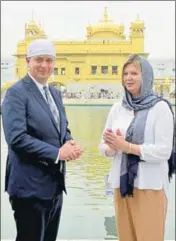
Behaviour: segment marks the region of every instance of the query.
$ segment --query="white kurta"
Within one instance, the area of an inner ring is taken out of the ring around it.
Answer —
[[[168,160],[171,154],[173,139],[173,116],[167,102],[161,101],[149,110],[144,133],[144,143],[140,145],[141,157],[145,162],[140,162],[138,168],[138,174],[136,180],[135,178],[134,186],[140,189],[148,189],[157,190],[164,189],[166,196],[168,196],[168,187],[169,183],[168,176]],[[114,132],[119,128],[124,137],[127,130],[134,116],[134,112],[126,109],[121,104],[117,103],[112,106],[112,107],[109,113],[104,130],[107,128],[111,128]],[[122,155],[122,151],[117,151],[113,157],[113,161],[109,175],[108,182],[112,184],[112,188],[119,188],[120,184],[120,170]],[[101,153],[106,157],[105,150],[106,145],[102,138],[99,147]]]

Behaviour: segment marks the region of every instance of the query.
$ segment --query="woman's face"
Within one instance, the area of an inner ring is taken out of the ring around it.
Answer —
[[[141,88],[141,84],[142,76],[141,67],[138,65],[133,64],[129,64],[124,68],[123,77],[123,81],[124,85],[129,92],[134,96],[139,96],[140,94]]]

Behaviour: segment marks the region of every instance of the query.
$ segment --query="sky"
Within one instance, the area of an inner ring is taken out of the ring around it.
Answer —
[[[1,1],[1,58],[7,58],[12,56],[16,51],[16,46],[18,42],[24,39],[24,31],[25,23],[33,19],[42,25],[47,36],[52,40],[86,40],[86,27],[88,24],[95,25],[103,16],[104,8],[107,6],[109,18],[118,24],[124,24],[126,34],[128,39],[130,24],[135,21],[138,15],[140,19],[144,21],[145,25],[145,52],[150,53],[149,58],[162,59],[175,59],[175,1],[71,1]]]

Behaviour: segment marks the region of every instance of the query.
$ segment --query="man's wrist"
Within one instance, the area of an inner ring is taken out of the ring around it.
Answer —
[[[69,144],[74,145],[76,144],[75,140],[73,139],[71,139],[67,141]]]
[[[58,164],[60,155],[60,150],[59,150],[57,158],[55,162],[57,164]]]

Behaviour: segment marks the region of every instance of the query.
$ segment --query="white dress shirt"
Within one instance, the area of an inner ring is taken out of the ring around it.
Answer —
[[[171,154],[173,139],[173,116],[167,102],[161,101],[154,106],[149,110],[146,122],[146,125],[144,133],[144,143],[140,145],[141,157],[145,162],[139,162],[138,171],[137,177],[134,182],[134,186],[139,189],[148,189],[157,190],[164,189],[166,195],[168,198],[168,187],[169,183],[168,176],[168,160]],[[124,137],[128,128],[134,116],[134,112],[127,109],[122,106],[121,103],[115,103],[112,107],[109,113],[104,130],[104,132],[106,128],[111,128],[114,132],[119,128]],[[120,172],[122,153],[119,149],[113,156],[113,160],[111,168],[109,175],[108,182],[112,184],[112,188],[120,188]],[[101,153],[107,158],[105,151],[106,146],[102,138],[99,147]]]
[[[47,101],[43,87],[45,86],[48,87],[48,83],[44,84],[40,83],[34,79],[32,75],[28,72],[28,74],[30,77],[34,82],[40,91],[46,102],[47,102]],[[52,97],[52,94],[51,97],[53,101],[54,101]]]
[[[48,83],[44,84],[46,85],[40,83],[34,79],[32,75],[28,72],[28,74],[30,77],[34,82],[40,91],[42,95],[47,103],[48,104],[46,97],[45,92],[43,88],[44,86],[48,87]],[[58,155],[56,160],[55,163],[58,163],[59,159],[59,153],[58,151]],[[52,96],[50,93],[50,96],[53,102],[55,103],[55,101],[54,101]]]

